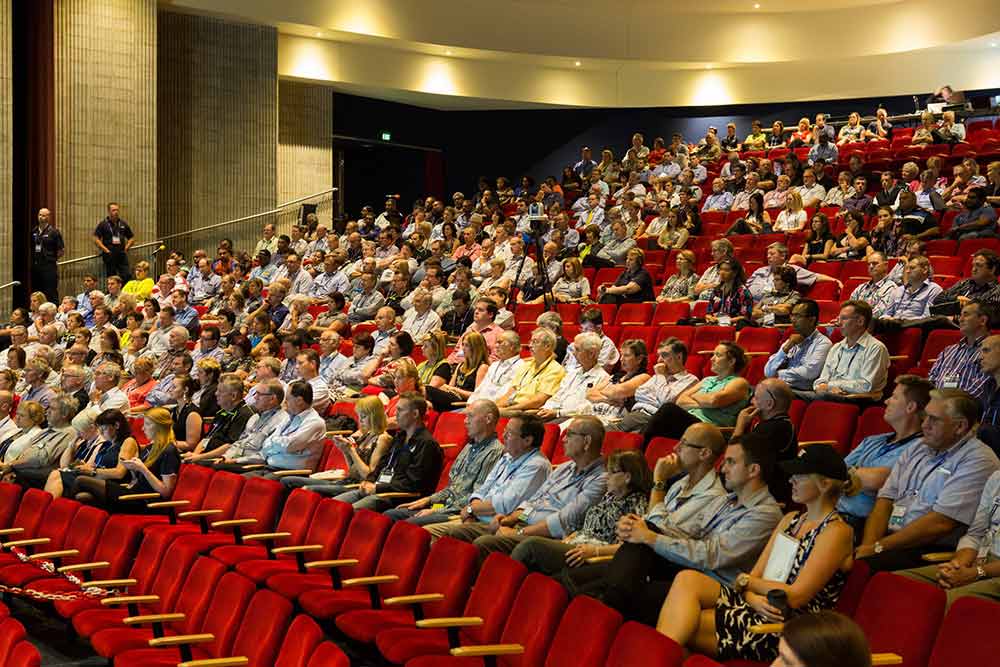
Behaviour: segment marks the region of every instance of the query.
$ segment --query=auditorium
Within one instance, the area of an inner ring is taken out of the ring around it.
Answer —
[[[1000,4],[970,0],[948,10],[930,0],[493,0],[0,0],[0,219],[0,331],[0,667],[25,667],[1000,667],[1000,124]]]

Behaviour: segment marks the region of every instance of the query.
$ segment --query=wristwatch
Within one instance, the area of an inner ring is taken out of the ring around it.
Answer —
[[[875,554],[879,554],[883,553],[884,549],[884,548],[880,541],[876,541],[873,545],[873,551]]]
[[[466,512],[469,517],[471,517],[475,518],[476,516],[473,510],[471,502],[467,505],[466,510]]]
[[[735,587],[737,592],[741,592],[745,591],[748,587],[750,583],[751,577],[748,573],[740,573],[736,578],[735,583]]]
[[[519,535],[523,535],[524,533],[524,529],[523,527],[516,529],[516,534]]]
[[[977,580],[982,580],[987,578],[987,574],[985,570],[981,565],[976,565]]]
[[[666,483],[663,479],[659,481],[655,481],[652,488],[655,491],[661,491],[661,492],[666,490]]]

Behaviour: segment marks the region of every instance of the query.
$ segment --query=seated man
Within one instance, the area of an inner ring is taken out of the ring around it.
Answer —
[[[829,338],[817,329],[819,314],[819,305],[811,299],[803,299],[793,307],[790,317],[794,332],[768,360],[765,366],[764,373],[766,377],[779,378],[793,389],[807,391],[811,389],[815,380],[820,374],[832,344]]]
[[[606,488],[606,473],[601,451],[605,429],[596,417],[589,416],[575,418],[565,432],[564,450],[570,460],[555,467],[538,490],[508,514],[496,514],[489,526],[491,534],[479,537],[474,542],[484,556],[491,552],[509,553],[521,542],[531,536],[562,538],[579,529],[587,509],[604,495]]]
[[[555,394],[565,374],[564,370],[555,358],[556,335],[550,330],[543,327],[533,330],[530,347],[532,356],[521,368],[514,377],[509,388],[496,402],[501,411],[511,413],[540,408],[549,398]]]
[[[964,208],[954,220],[954,224],[948,234],[949,238],[956,238],[961,240],[978,238],[997,237],[997,214],[993,207],[986,202],[986,192],[984,188],[975,187],[970,189],[963,203]]]
[[[688,353],[686,345],[674,336],[661,342],[658,352],[658,358],[652,377],[636,389],[632,406],[623,416],[619,422],[612,422],[607,429],[628,432],[643,432],[651,419],[664,404],[675,402],[682,392],[697,382],[698,378],[685,369]]]
[[[751,568],[782,516],[782,510],[770,493],[767,485],[774,467],[774,451],[765,437],[752,433],[726,448],[722,468],[726,492],[718,488],[719,480],[714,471],[714,464],[724,446],[722,434],[712,425],[694,424],[686,430],[673,465],[657,463],[650,511],[645,518],[633,515],[622,518],[618,525],[618,535],[624,544],[616,551],[606,574],[603,601],[629,618],[654,625],[671,582],[682,569],[696,568],[722,581],[730,581],[740,572]],[[666,495],[666,480],[681,471],[689,474],[675,483]]]
[[[749,433],[764,436],[770,442],[778,463],[796,458],[800,452],[794,427],[788,415],[794,396],[788,385],[780,379],[764,379],[758,383],[751,398],[751,404],[739,412],[730,442],[738,442]],[[772,496],[779,502],[788,504],[792,499],[791,494],[790,478],[780,468],[775,471],[769,486]]]
[[[468,441],[456,458],[449,472],[449,483],[447,487],[430,495],[411,502],[404,502],[385,514],[396,520],[403,520],[422,526],[448,521],[469,507],[470,498],[474,490],[481,486],[502,455],[504,450],[495,434],[500,411],[492,401],[480,400],[469,403],[465,419]],[[460,446],[455,442],[449,446]]]
[[[806,400],[861,401],[880,400],[888,378],[889,354],[885,345],[868,333],[872,310],[866,302],[850,300],[843,302],[838,320],[844,338],[832,346],[820,374],[813,383],[813,391],[795,391],[797,396]]]
[[[752,320],[759,326],[772,326],[777,323],[786,324],[790,322],[790,313],[801,297],[797,289],[797,277],[795,269],[790,265],[777,267],[772,276],[773,290],[766,292],[752,310]]]
[[[544,482],[549,474],[551,466],[541,451],[545,430],[542,421],[533,416],[511,417],[506,426],[503,435],[503,453],[484,481],[477,486],[469,498],[469,503],[461,510],[460,521],[450,521],[427,525],[426,529],[436,538],[447,535],[465,541],[474,541],[477,537],[492,533],[491,525],[495,515],[508,515],[534,494]]]
[[[856,553],[856,558],[865,558],[874,571],[895,570],[923,566],[923,553],[953,549],[958,538],[972,521],[986,481],[1000,466],[997,456],[982,442],[975,437],[975,429],[980,417],[980,403],[970,395],[958,389],[932,390],[925,412],[922,442],[906,449],[894,465],[865,524],[864,534]]]
[[[584,405],[589,405],[587,394],[588,390],[603,383],[611,377],[597,362],[602,346],[602,341],[597,333],[585,332],[577,335],[574,341],[576,367],[566,372],[556,392],[546,400],[538,412],[538,417],[546,421],[561,420],[580,411]]]
[[[252,400],[248,397],[248,401],[256,412],[251,416],[239,438],[228,446],[224,443],[215,449],[190,456],[188,461],[211,465],[217,469],[242,472],[245,465],[250,464],[264,463],[264,458],[261,452],[264,442],[288,421],[288,414],[281,409],[285,396],[285,389],[281,382],[274,378],[262,380],[255,385],[256,391]]]
[[[316,468],[323,451],[323,442],[326,429],[324,420],[312,407],[312,386],[307,382],[299,380],[294,382],[289,386],[285,401],[288,419],[269,436],[264,440],[260,450],[260,455],[265,464],[244,466],[243,474],[278,479],[273,473],[285,470],[312,470]]]
[[[933,385],[925,379],[914,375],[902,375],[897,378],[893,393],[886,399],[883,419],[893,428],[891,432],[866,437],[845,458],[851,483],[844,497],[840,498],[837,508],[842,518],[854,528],[856,542],[862,538],[865,521],[875,505],[877,496],[899,457],[912,446],[919,446],[922,435],[921,427]]]
[[[508,390],[512,381],[525,362],[520,356],[520,339],[516,331],[505,331],[498,337],[496,345],[497,360],[489,365],[486,375],[469,398],[469,402],[481,399],[494,401]]]
[[[330,405],[330,390],[325,380],[319,374],[319,354],[311,348],[305,348],[298,353],[296,366],[298,378],[310,384],[313,390],[312,408],[321,416],[325,414]]]
[[[750,290],[755,302],[759,302],[767,293],[774,291],[773,276],[780,267],[788,266],[796,271],[796,285],[803,288],[810,288],[817,282],[833,281],[840,284],[839,280],[822,274],[818,274],[796,265],[791,265],[787,263],[789,253],[786,245],[776,242],[767,247],[767,264],[755,270],[747,280],[746,286]]]
[[[990,326],[995,316],[995,308],[994,304],[977,301],[970,301],[963,307],[959,319],[959,328],[963,338],[958,342],[943,349],[939,354],[927,377],[938,389],[957,388],[967,392],[978,398],[982,396],[989,376],[980,366],[980,347],[990,332]]]
[[[432,297],[430,293],[422,288],[417,288],[412,295],[412,307],[404,313],[401,330],[409,333],[414,341],[420,342],[428,333],[441,329],[442,322],[441,318],[432,308]]]
[[[896,292],[891,302],[876,323],[880,327],[903,326],[916,320],[922,320],[930,316],[930,306],[933,300],[943,290],[940,286],[930,280],[931,264],[927,257],[920,255],[908,260],[906,274],[906,280],[901,289]]]
[[[603,333],[603,315],[601,310],[597,308],[587,308],[580,316],[579,324],[581,332],[593,332],[600,338],[600,345],[599,364],[610,373],[617,364],[620,358],[620,354],[613,340]],[[563,364],[567,372],[579,367],[579,363],[574,354],[575,345],[570,344],[567,349]]]
[[[207,459],[221,456],[229,445],[237,441],[242,435],[253,411],[243,402],[243,384],[238,375],[226,373],[220,377],[216,394],[220,409],[215,417],[210,431],[192,450],[181,455],[183,460],[190,461],[195,457]],[[213,454],[211,456],[198,456],[205,452]]]
[[[355,508],[383,512],[414,497],[420,498],[430,495],[436,487],[443,464],[442,450],[424,424],[428,404],[422,396],[414,391],[402,394],[397,406],[396,417],[399,428],[388,450],[357,489],[339,495],[335,499],[353,504]]]
[[[932,313],[943,315],[958,315],[962,306],[974,299],[992,303],[1000,302],[1000,284],[997,279],[1000,274],[1000,256],[988,249],[983,249],[974,253],[972,266],[969,278],[961,280],[937,296],[932,303]]]
[[[888,264],[885,255],[879,252],[873,252],[867,256],[868,271],[871,280],[856,287],[850,296],[851,300],[866,302],[871,307],[873,318],[879,318],[897,298],[899,288],[888,276],[889,272]]]

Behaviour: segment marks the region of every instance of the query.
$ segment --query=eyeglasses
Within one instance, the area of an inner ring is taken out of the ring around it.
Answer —
[[[681,439],[677,445],[678,448],[682,447],[686,447],[692,449],[700,450],[703,449],[707,449],[707,447],[693,444],[691,442]]]
[[[567,438],[569,436],[588,437],[589,434],[578,431],[567,430],[564,434]]]

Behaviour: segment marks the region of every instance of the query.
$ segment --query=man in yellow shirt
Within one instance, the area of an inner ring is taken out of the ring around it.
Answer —
[[[532,334],[530,345],[532,355],[531,360],[524,364],[514,377],[510,387],[496,402],[504,415],[522,411],[539,409],[557,390],[565,374],[564,368],[556,361],[554,354],[556,343],[556,336],[550,329],[538,328]]]

